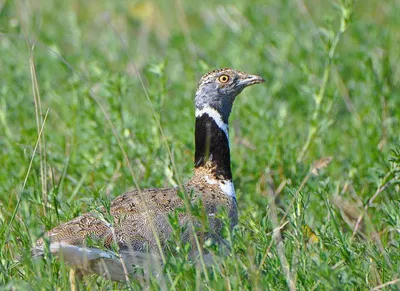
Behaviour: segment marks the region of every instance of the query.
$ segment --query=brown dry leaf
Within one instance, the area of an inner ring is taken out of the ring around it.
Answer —
[[[361,206],[362,208],[362,205],[358,205],[354,202],[344,198],[345,197],[337,196],[333,196],[330,200],[330,202],[344,212],[344,213],[351,221],[355,222],[362,213],[360,209]]]
[[[332,155],[327,157],[324,157],[314,162],[311,168],[311,173],[316,176],[320,175],[319,174],[319,171],[327,167],[333,159]]]
[[[330,202],[340,210],[341,215],[343,219],[352,230],[355,226],[359,218],[362,213],[361,209],[362,205],[357,204],[357,203],[340,196],[333,196],[330,200]],[[361,221],[359,226],[360,232],[364,232],[365,228],[365,226],[364,221]]]

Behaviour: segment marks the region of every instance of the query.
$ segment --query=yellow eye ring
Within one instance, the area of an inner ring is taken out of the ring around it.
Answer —
[[[223,83],[227,83],[229,81],[230,77],[228,75],[222,74],[224,75],[219,76],[218,81],[219,79],[219,82]]]

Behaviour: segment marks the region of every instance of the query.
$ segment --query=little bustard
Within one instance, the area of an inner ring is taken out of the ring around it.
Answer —
[[[111,204],[110,211],[113,222],[109,223],[96,213],[86,213],[54,228],[47,232],[44,237],[38,240],[33,250],[35,256],[44,255],[46,242],[49,242],[49,250],[53,255],[62,256],[65,262],[84,273],[95,273],[106,278],[120,281],[125,279],[127,275],[133,272],[135,266],[143,264],[142,259],[155,256],[164,251],[172,230],[167,216],[178,208],[184,208],[184,201],[178,194],[179,188],[168,189],[148,189],[128,192],[114,199]],[[216,216],[218,209],[225,208],[229,216],[229,222],[232,228],[237,222],[237,205],[231,171],[228,129],[228,121],[235,98],[243,89],[251,85],[264,82],[263,78],[232,69],[218,69],[208,73],[200,79],[195,96],[195,153],[193,177],[182,186],[192,203],[201,200],[209,222],[209,231],[201,235],[206,239],[211,239],[217,243],[221,242],[219,235],[222,229],[222,222]],[[179,215],[179,222],[182,227],[194,219],[190,214],[184,213]],[[182,241],[194,244],[189,228],[182,233]],[[88,240],[101,241],[101,247],[90,246]]]

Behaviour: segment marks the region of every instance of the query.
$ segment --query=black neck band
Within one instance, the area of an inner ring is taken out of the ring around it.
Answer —
[[[206,114],[196,117],[195,136],[195,168],[202,167],[209,167],[213,171],[216,179],[231,180],[232,176],[230,165],[230,151],[228,138],[225,133],[217,124],[214,120]]]

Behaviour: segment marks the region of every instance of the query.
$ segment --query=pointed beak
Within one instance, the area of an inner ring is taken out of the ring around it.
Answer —
[[[265,80],[261,77],[260,76],[247,74],[248,75],[242,76],[244,77],[240,79],[239,83],[244,87],[250,86],[251,85],[265,82]]]

